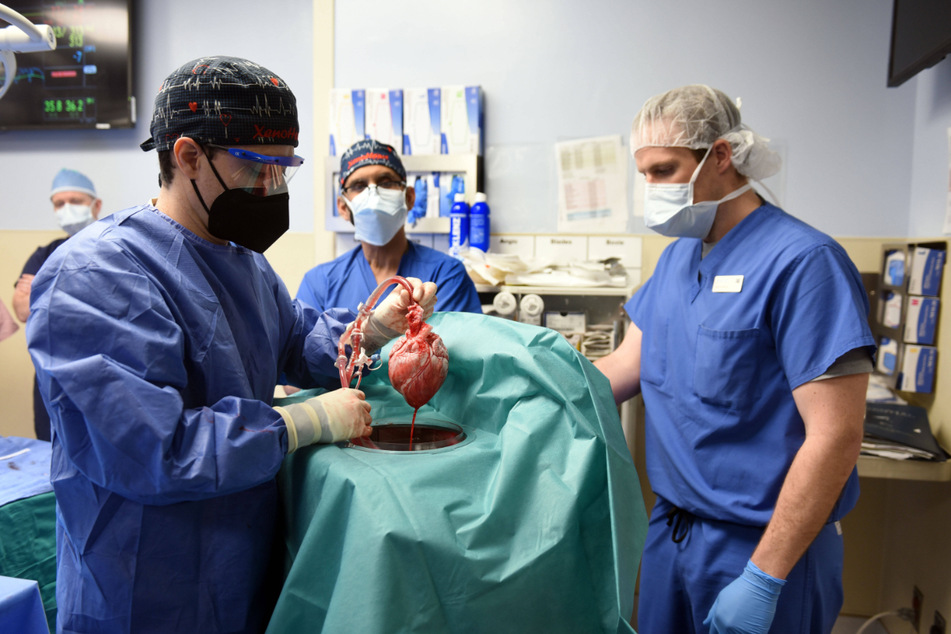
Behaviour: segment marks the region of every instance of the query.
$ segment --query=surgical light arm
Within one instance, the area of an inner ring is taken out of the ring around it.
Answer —
[[[43,24],[35,25],[23,16],[5,5],[0,4],[0,19],[12,24],[0,30],[0,61],[3,67],[3,84],[0,88],[0,99],[4,96],[16,76],[16,67],[15,52],[25,53],[40,51],[55,50],[56,46],[55,35],[51,26]]]

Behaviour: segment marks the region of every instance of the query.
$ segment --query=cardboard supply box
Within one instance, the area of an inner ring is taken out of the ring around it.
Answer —
[[[929,296],[936,296],[940,294],[941,278],[947,253],[943,250],[921,247],[916,247],[911,255],[911,265],[909,274],[908,289],[909,294]]]
[[[398,153],[403,148],[403,124],[404,112],[403,91],[399,89],[392,90],[384,89],[366,89],[366,133],[367,137],[392,146]]]
[[[587,326],[587,320],[585,312],[581,311],[546,311],[544,314],[544,325],[548,328],[563,333],[584,333]]]
[[[907,343],[913,343],[931,345],[935,343],[935,332],[937,324],[940,300],[935,297],[926,297],[910,296],[908,299],[903,340]]]
[[[441,88],[408,88],[404,90],[403,155],[432,155],[441,153]]]
[[[484,140],[483,128],[484,122],[484,106],[481,86],[458,86],[443,86],[441,98],[441,154],[454,154],[465,153],[482,155]]]
[[[330,92],[329,151],[330,156],[339,156],[354,143],[365,138],[366,130],[366,91],[361,89],[356,90],[342,89],[332,89]]]
[[[903,349],[902,370],[897,389],[908,392],[931,393],[933,389],[937,352],[937,348],[929,346],[907,345]]]

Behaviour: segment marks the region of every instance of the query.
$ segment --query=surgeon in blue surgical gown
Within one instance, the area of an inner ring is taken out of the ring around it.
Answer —
[[[342,309],[322,313],[295,302],[261,253],[288,228],[288,179],[304,160],[294,154],[299,132],[295,96],[280,77],[251,61],[227,57],[208,57],[190,61],[167,77],[156,99],[150,139],[141,146],[158,150],[162,190],[152,203],[117,212],[77,234],[51,256],[34,279],[27,335],[42,394],[52,420],[52,480],[57,500],[58,632],[262,632],[278,588],[268,575],[278,502],[275,477],[286,454],[311,443],[338,441],[369,433],[370,413],[362,391],[339,387],[336,340],[353,314]],[[410,294],[401,290],[381,305],[367,325],[368,349],[381,346],[403,327]],[[271,407],[275,383],[282,373],[304,387],[339,388],[286,408]],[[413,298],[431,315],[436,286],[414,280]]]

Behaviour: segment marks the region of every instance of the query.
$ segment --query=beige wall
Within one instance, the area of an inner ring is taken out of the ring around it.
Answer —
[[[33,429],[32,396],[33,367],[26,349],[25,328],[22,323],[20,328],[12,337],[0,342],[0,436],[35,437]],[[5,303],[13,315],[12,302],[15,283],[27,260],[36,248],[64,235],[60,231],[0,231],[0,300]]]

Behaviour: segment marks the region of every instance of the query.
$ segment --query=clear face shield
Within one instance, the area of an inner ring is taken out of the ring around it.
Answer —
[[[233,188],[243,190],[254,195],[264,197],[288,192],[287,184],[305,160],[299,156],[275,156],[262,154],[243,149],[232,148],[211,144],[205,145],[224,151],[241,160],[238,167],[228,174],[230,182]]]

